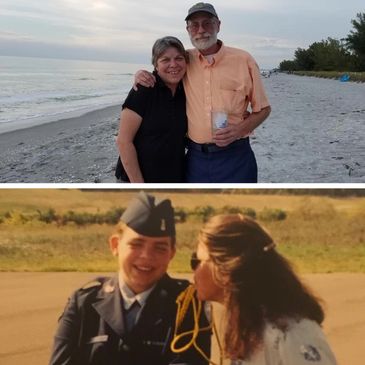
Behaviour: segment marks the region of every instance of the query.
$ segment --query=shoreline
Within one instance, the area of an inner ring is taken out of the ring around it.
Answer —
[[[79,118],[87,114],[97,111],[99,111],[113,107],[120,104],[111,103],[97,106],[91,106],[76,110],[63,112],[64,113],[58,113],[58,115],[50,115],[46,116],[34,117],[24,120],[2,123],[0,123],[0,135],[7,133],[14,132],[25,129],[28,129],[41,126],[52,123],[56,123],[68,120],[73,119]]]
[[[1,170],[0,183],[37,182],[57,183],[78,182],[114,182],[114,175],[113,171],[118,155],[115,143],[115,137],[118,131],[121,104],[87,112],[79,116],[66,118],[55,121],[2,133],[0,133],[0,153],[2,157],[0,164],[0,172]],[[91,161],[89,167],[87,161]]]

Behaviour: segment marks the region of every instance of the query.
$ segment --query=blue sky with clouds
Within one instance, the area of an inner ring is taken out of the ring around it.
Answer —
[[[174,35],[181,39],[186,47],[191,47],[185,28],[184,19],[188,9],[195,1],[137,0],[0,0],[0,55],[12,55],[103,60],[148,64],[150,60],[150,52],[153,42],[161,36]],[[275,67],[284,59],[293,59],[294,51],[299,47],[306,48],[312,43],[329,37],[338,38],[346,37],[352,28],[351,21],[358,12],[365,12],[364,0],[250,0],[218,0],[212,2],[222,22],[219,38],[229,45],[245,49],[254,56],[262,68]]]

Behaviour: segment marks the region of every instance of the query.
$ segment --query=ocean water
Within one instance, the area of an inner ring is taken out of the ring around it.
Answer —
[[[131,87],[135,71],[142,68],[151,68],[150,66],[133,64],[91,61],[51,59],[20,57],[8,57],[0,56],[0,133],[16,129],[58,120],[83,114],[89,111],[120,103],[124,100]]]

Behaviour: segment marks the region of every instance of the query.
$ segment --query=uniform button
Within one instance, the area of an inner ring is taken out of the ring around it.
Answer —
[[[125,344],[122,346],[122,350],[126,352],[129,352],[130,350],[129,346]]]

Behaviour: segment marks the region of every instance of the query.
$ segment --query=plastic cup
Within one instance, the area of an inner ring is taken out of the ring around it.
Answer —
[[[227,127],[228,123],[227,118],[227,113],[223,111],[212,111],[212,119],[211,117],[212,124],[212,128],[213,132],[217,130],[217,129],[221,129]]]

